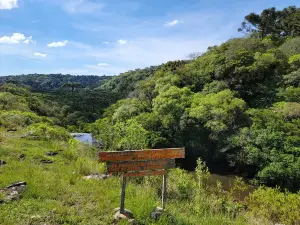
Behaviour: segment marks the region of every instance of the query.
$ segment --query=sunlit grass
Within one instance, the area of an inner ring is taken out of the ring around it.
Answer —
[[[5,133],[0,130],[1,143],[0,148],[0,158],[8,163],[0,168],[0,188],[19,181],[27,181],[27,189],[22,199],[8,203],[0,204],[0,224],[10,225],[21,224],[112,224],[113,220],[114,209],[119,207],[121,185],[119,176],[101,180],[87,180],[82,177],[91,174],[100,174],[105,172],[105,165],[97,162],[97,149],[72,141],[68,143],[61,141],[45,141],[21,139],[22,132]],[[179,169],[169,171],[168,180],[168,196],[165,214],[157,222],[151,218],[151,213],[156,207],[161,206],[161,189],[162,177],[129,178],[126,193],[125,207],[133,212],[136,220],[142,224],[173,224],[190,225],[251,224],[243,212],[237,208],[235,203],[227,202],[224,209],[222,201],[226,198],[216,196],[213,191],[207,191],[199,187],[195,177]],[[40,162],[41,158],[53,160],[53,164],[44,164]],[[55,156],[45,156],[48,151],[55,151],[59,153]],[[20,154],[25,154],[25,160],[20,159]],[[118,224],[129,224],[125,220]]]

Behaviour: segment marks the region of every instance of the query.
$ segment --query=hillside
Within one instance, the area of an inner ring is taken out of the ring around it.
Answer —
[[[26,90],[14,87],[14,94],[7,92],[0,92],[1,101],[6,97],[15,100],[3,105],[0,114],[0,200],[0,224],[10,225],[19,224],[113,224],[112,215],[119,202],[119,177],[110,177],[104,180],[105,165],[97,162],[96,155],[97,149],[80,143],[72,138],[64,128],[57,126],[57,119],[38,115],[38,112],[30,108],[30,102],[27,98],[17,95]],[[196,182],[187,172],[175,168],[170,174],[169,181],[170,200],[168,205],[169,213],[155,224],[168,224],[171,216],[176,224],[196,224],[200,221],[211,224],[218,224],[222,221],[226,221],[231,224],[239,224],[247,219],[242,214],[235,218],[231,216],[229,211],[224,213],[219,209],[210,206],[210,200],[208,203],[208,195],[212,198],[220,198],[212,191],[197,195]],[[161,177],[152,178],[138,179],[131,178],[127,191],[127,205],[134,213],[136,220],[144,224],[151,224],[156,222],[148,216],[159,203]],[[198,209],[188,203],[196,196],[204,200],[197,203]],[[234,195],[226,196],[228,204],[235,204],[232,199]],[[199,179],[207,179],[201,177],[203,167],[199,167]],[[181,211],[188,209],[184,216]],[[199,216],[193,216],[196,211]],[[203,175],[207,173],[203,168]],[[210,214],[203,216],[203,212]],[[91,178],[90,174],[97,178]],[[204,185],[201,189],[206,190]],[[178,208],[179,202],[182,207]],[[185,191],[181,192],[184,186]],[[239,213],[240,209],[235,212]]]
[[[260,14],[250,13],[241,24],[239,31],[245,33],[244,37],[231,39],[218,46],[210,46],[206,52],[190,60],[171,61],[161,65],[126,72],[112,78],[91,76],[51,75],[32,75],[0,77],[0,224],[6,225],[23,224],[130,224],[130,221],[113,221],[114,208],[119,207],[120,177],[106,175],[106,165],[97,161],[97,148],[79,142],[72,138],[70,132],[90,132],[102,143],[100,151],[114,151],[185,147],[185,159],[176,161],[177,168],[169,169],[167,187],[167,207],[159,221],[152,218],[150,213],[161,204],[162,176],[129,177],[126,192],[126,207],[133,212],[136,224],[216,225],[223,224],[261,224],[272,225],[277,224],[300,225],[300,22],[300,8],[293,6],[280,10],[273,8],[263,10]],[[225,189],[220,181],[210,183],[211,173],[228,173],[234,180],[229,189]],[[250,189],[245,198],[240,196]]]
[[[52,74],[26,74],[28,75],[4,76],[0,76],[0,84],[7,82],[18,84],[22,84],[30,87],[32,91],[43,92],[55,91],[62,88],[67,84],[77,84],[76,88],[94,88],[100,85],[108,80],[112,78],[108,76],[93,76],[89,75],[77,76],[72,75]]]
[[[97,88],[101,89],[119,93],[121,93],[124,98],[128,97],[129,95],[133,96],[136,89],[137,89],[139,84],[141,81],[151,79],[158,70],[164,71],[165,70],[169,68],[170,68],[175,71],[177,68],[189,62],[188,60],[179,60],[181,61],[167,62],[167,63],[156,66],[152,66],[148,68],[134,70],[123,73],[117,76],[112,77],[112,79],[107,80]]]
[[[120,181],[119,177],[104,177],[105,165],[98,163],[95,157],[97,149],[80,143],[70,137],[66,130],[54,125],[50,119],[40,117],[33,112],[1,111],[0,116],[0,150],[1,154],[0,177],[0,224],[10,225],[19,224],[115,224],[130,224],[125,221],[118,223],[113,221],[113,211],[119,204]],[[217,225],[222,224],[268,224],[281,221],[287,224],[296,224],[300,218],[299,211],[299,195],[288,193],[282,193],[275,189],[261,188],[254,192],[246,202],[240,202],[238,197],[245,188],[245,183],[237,178],[230,192],[223,192],[220,182],[215,188],[207,185],[209,174],[204,164],[200,162],[195,176],[180,169],[174,169],[169,172],[168,179],[168,201],[166,211],[163,216],[157,222],[149,216],[156,206],[160,206],[161,177],[130,178],[128,182],[126,197],[126,207],[134,213],[135,221],[141,224],[184,224],[188,225],[207,224]],[[279,207],[273,213],[281,217],[278,219],[270,216],[268,209],[275,204]],[[14,131],[7,132],[7,127],[14,126]],[[13,114],[14,121],[10,120]]]
[[[221,170],[232,170],[258,183],[290,190],[295,192],[299,190],[300,169],[300,116],[300,39],[297,28],[292,26],[288,28],[283,25],[288,17],[298,16],[299,10],[293,6],[279,11],[273,8],[264,10],[260,15],[254,14],[261,22],[254,21],[252,13],[246,16],[240,32],[247,26],[252,27],[245,38],[234,38],[218,46],[209,47],[206,52],[192,61],[170,62],[154,70],[147,76],[138,76],[138,72],[123,74],[109,81],[109,86],[126,92],[128,97],[123,99],[112,105],[106,110],[104,117],[96,121],[92,127],[92,132],[103,141],[105,150],[139,149],[149,147],[153,148],[186,146],[187,159],[184,163],[186,167],[190,169],[196,166],[196,158],[201,157],[211,166],[222,165]],[[264,18],[270,14],[274,15],[274,21]],[[267,34],[261,34],[260,29],[266,29]]]

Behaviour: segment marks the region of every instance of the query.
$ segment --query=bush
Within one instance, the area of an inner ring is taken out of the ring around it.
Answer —
[[[300,87],[296,87],[290,86],[285,89],[281,89],[277,95],[277,97],[281,100],[289,102],[300,102]]]
[[[289,59],[289,63],[293,69],[297,69],[300,68],[300,54],[298,54],[291,56]]]
[[[22,128],[30,125],[34,123],[45,122],[51,123],[50,119],[44,117],[40,117],[36,115],[37,114],[31,112],[11,111],[1,111],[0,114],[0,126],[2,126],[6,128],[13,129]]]
[[[70,139],[71,137],[70,135],[64,128],[56,126],[53,126],[47,123],[39,123],[31,125],[27,129],[28,134],[29,132],[29,136],[36,136],[43,140],[62,140],[66,141]]]
[[[300,37],[297,37],[286,41],[279,49],[288,57],[298,54],[300,54]]]
[[[3,92],[2,94],[0,91],[0,110],[16,110],[25,111],[29,111],[29,109],[26,101],[25,98],[18,96],[14,95],[10,93]]]
[[[195,195],[196,185],[195,179],[193,179],[193,175],[188,173],[187,171],[179,169],[174,169],[169,173],[168,182],[168,186],[167,191],[168,189],[168,194],[171,198],[183,200],[184,199],[194,199]]]
[[[287,191],[281,193],[279,189],[272,188],[260,187],[255,191],[247,198],[246,203],[248,207],[248,214],[251,214],[256,217],[261,217],[276,223],[284,224],[289,225],[287,224],[295,225],[300,223],[300,195],[291,193]]]

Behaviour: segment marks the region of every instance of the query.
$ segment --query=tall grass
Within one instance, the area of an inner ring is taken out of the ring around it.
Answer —
[[[121,183],[118,176],[103,180],[86,180],[81,178],[85,175],[103,173],[106,165],[97,163],[96,156],[97,150],[81,144],[75,141],[41,140],[35,140],[19,139],[20,133],[5,134],[0,130],[1,143],[0,148],[0,158],[7,161],[7,165],[0,168],[0,189],[14,182],[21,181],[27,181],[27,189],[21,200],[0,205],[0,224],[8,225],[23,224],[112,224],[114,208],[119,207]],[[286,193],[284,199],[279,193],[265,189],[260,189],[256,192],[245,202],[237,202],[235,196],[244,189],[242,180],[237,180],[231,191],[225,194],[219,183],[216,188],[208,187],[207,182],[209,175],[207,168],[203,162],[199,161],[195,176],[181,169],[173,169],[169,171],[168,177],[166,210],[163,216],[157,221],[153,220],[150,215],[156,207],[161,205],[162,178],[158,176],[139,178],[130,178],[127,185],[125,206],[133,212],[137,221],[142,224],[161,224],[200,225],[205,224],[209,225],[232,224],[267,224],[272,222],[272,218],[266,209],[280,202],[280,210],[273,206],[272,217],[277,216],[276,222],[283,222],[287,224],[297,224],[299,212],[299,195]],[[48,150],[60,152],[57,156],[49,157],[55,163],[51,164],[41,164],[40,160]],[[20,154],[25,154],[27,158],[23,161],[19,157]],[[128,224],[124,220],[121,224]],[[249,210],[245,209],[245,203]],[[288,208],[287,204],[291,204]]]

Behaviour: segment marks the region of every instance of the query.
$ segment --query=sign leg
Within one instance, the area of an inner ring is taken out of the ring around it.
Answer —
[[[125,209],[124,211],[125,207],[124,208],[125,204],[125,199],[126,183],[126,177],[124,173],[122,175],[122,185],[121,196],[120,209],[120,213],[123,214],[125,213]]]
[[[167,184],[167,175],[163,175],[163,179],[162,190],[162,209],[165,209],[166,200]]]

